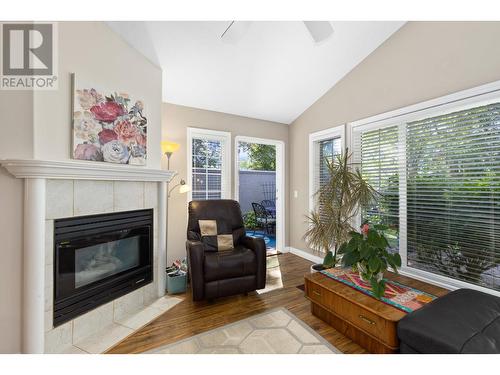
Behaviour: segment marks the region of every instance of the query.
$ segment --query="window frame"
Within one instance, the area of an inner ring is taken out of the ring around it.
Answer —
[[[348,123],[349,131],[349,145],[355,154],[357,151],[355,141],[359,136],[355,133],[397,125],[399,126],[399,138],[398,147],[400,156],[399,161],[400,180],[399,191],[400,210],[399,215],[400,240],[399,247],[399,253],[402,259],[401,274],[405,275],[449,289],[468,288],[479,290],[493,295],[500,296],[500,291],[491,289],[463,281],[436,274],[407,266],[407,245],[406,178],[406,124],[410,122],[484,105],[500,101],[500,80],[490,83],[405,107],[356,121]],[[356,222],[361,223],[360,215]],[[360,158],[356,153],[355,158]]]
[[[188,192],[187,197],[188,202],[192,201],[193,180],[192,181],[193,172],[192,161],[193,157],[192,153],[193,139],[198,137],[209,140],[221,141],[223,143],[222,152],[222,161],[221,190],[222,192],[221,199],[231,199],[232,195],[231,188],[231,134],[230,132],[207,129],[202,128],[188,127],[187,132],[187,184],[192,187],[191,191]]]
[[[317,176],[315,172],[320,169],[318,167],[319,162],[316,158],[318,151],[319,142],[332,138],[340,138],[341,146],[341,150],[344,151],[346,143],[345,140],[345,135],[346,124],[340,125],[323,130],[315,132],[309,134],[309,189],[308,193],[309,199],[309,213],[315,208],[314,195],[317,189],[319,176]]]

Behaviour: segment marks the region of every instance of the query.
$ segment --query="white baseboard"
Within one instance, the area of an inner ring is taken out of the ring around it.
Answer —
[[[306,251],[302,250],[292,247],[289,246],[285,248],[285,252],[289,252],[300,257],[310,261],[316,264],[322,264],[323,262],[323,258],[319,256],[314,255]]]

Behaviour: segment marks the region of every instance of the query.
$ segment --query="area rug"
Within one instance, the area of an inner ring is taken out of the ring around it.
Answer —
[[[418,309],[437,298],[438,297],[392,280],[386,280],[386,288],[384,296],[380,300],[385,303],[405,312],[411,312]],[[371,285],[361,280],[359,273],[349,269],[339,268],[330,268],[319,272],[337,281],[347,285],[365,294],[375,298],[371,288]]]
[[[277,267],[281,266],[280,265],[278,256],[268,256],[266,259],[266,268],[269,269]]]
[[[147,354],[337,354],[341,352],[329,343],[312,329],[285,308],[278,308],[221,327],[147,352]]]

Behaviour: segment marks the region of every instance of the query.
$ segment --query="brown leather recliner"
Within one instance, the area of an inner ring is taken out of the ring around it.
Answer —
[[[209,200],[205,201],[193,201],[189,203],[189,215],[186,246],[193,300],[196,301],[244,293],[264,288],[266,281],[266,247],[263,239],[246,236],[243,220],[239,203],[233,200]],[[206,246],[202,241],[199,220],[216,220],[219,226],[223,226],[232,232],[234,248],[230,250],[218,251]]]

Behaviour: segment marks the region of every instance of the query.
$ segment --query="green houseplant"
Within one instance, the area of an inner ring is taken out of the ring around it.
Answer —
[[[384,226],[377,225],[371,228],[366,223],[362,228],[362,233],[354,232],[349,233],[351,237],[348,242],[344,242],[339,248],[338,252],[342,255],[342,265],[345,267],[351,267],[359,273],[362,280],[370,283],[375,297],[380,298],[384,295],[385,289],[385,280],[383,277],[384,273],[390,268],[396,273],[401,265],[401,256],[397,253],[392,254],[388,252],[389,244],[386,238],[380,231],[385,230]]]
[[[246,229],[255,230],[258,226],[257,220],[254,212],[253,211],[249,211],[243,215],[244,225]]]
[[[306,216],[309,226],[303,237],[309,246],[326,254],[323,263],[323,268],[335,267],[338,261],[337,255],[338,245],[349,240],[354,229],[351,224],[359,211],[359,207],[367,205],[376,197],[377,193],[362,176],[358,168],[354,167],[350,160],[352,156],[346,147],[346,151],[331,158],[325,158],[328,175],[328,180],[315,194],[316,207]]]

